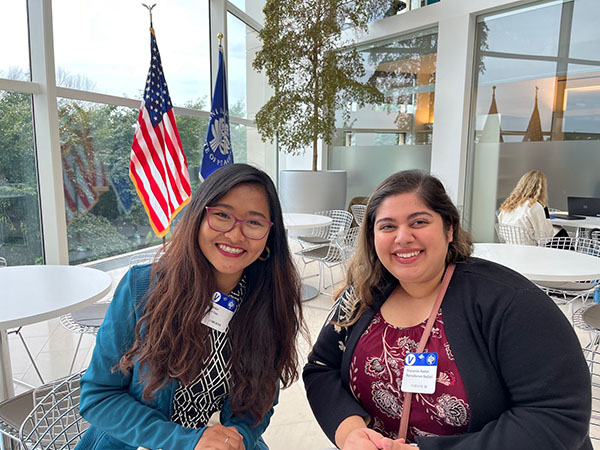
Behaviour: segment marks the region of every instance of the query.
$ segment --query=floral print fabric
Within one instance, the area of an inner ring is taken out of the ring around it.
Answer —
[[[406,354],[417,350],[426,322],[407,328],[397,328],[386,322],[381,313],[377,313],[361,337],[354,351],[350,368],[350,387],[354,395],[370,415],[369,427],[393,439],[397,437],[402,411],[404,393],[400,390]],[[464,386],[444,331],[442,312],[440,308],[424,352],[438,352],[438,367],[435,393],[431,394],[413,394],[407,438],[407,442],[414,442],[417,436],[446,435],[466,433],[470,417],[470,410]]]

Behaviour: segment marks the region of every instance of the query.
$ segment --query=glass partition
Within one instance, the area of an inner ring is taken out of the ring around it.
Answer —
[[[534,169],[541,170],[548,178],[549,207],[566,210],[566,196],[600,197],[600,179],[597,168],[600,164],[600,62],[600,33],[594,18],[600,14],[600,3],[593,0],[572,0],[568,1],[550,1],[480,17],[477,26],[477,46],[473,94],[474,108],[471,121],[472,139],[470,144],[466,204],[474,237],[478,241],[493,241],[494,234],[495,211],[512,190],[524,172]]]
[[[344,123],[342,111],[336,113],[337,132],[329,151],[329,168],[348,170],[348,199],[358,196],[366,196],[386,176],[398,170],[416,168],[428,171],[430,167],[432,135],[434,123],[434,111],[437,44],[437,29],[431,29],[359,48],[367,72],[363,80],[372,84],[384,95],[384,103],[359,109],[355,103],[349,104],[350,119]]]
[[[30,95],[7,91],[0,91],[0,256],[7,260],[8,265],[43,264],[40,220],[36,158],[34,144],[31,97]]]

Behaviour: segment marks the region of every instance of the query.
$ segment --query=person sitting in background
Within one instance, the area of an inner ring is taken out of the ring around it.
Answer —
[[[499,209],[498,222],[504,224],[515,226],[531,231],[535,239],[546,237],[548,238],[557,237],[568,237],[568,233],[561,226],[553,226],[549,218],[547,206],[547,180],[545,175],[541,171],[535,170],[531,170],[523,175],[509,196],[501,205]]]
[[[406,171],[392,175],[376,187],[367,204],[357,252],[349,268],[346,288],[342,291],[316,341],[303,372],[307,396],[315,417],[326,434],[341,450],[411,449],[434,450],[532,450],[537,449],[592,450],[588,433],[591,408],[590,375],[578,340],[568,320],[551,299],[527,279],[503,266],[470,256],[472,249],[471,236],[461,228],[458,211],[437,178],[418,171]],[[437,357],[437,366],[410,365],[420,359],[432,364]]]
[[[164,254],[152,265],[133,266],[120,282],[99,332],[90,365],[82,379],[80,413],[91,424],[76,450],[136,450],[139,446],[155,450],[185,449],[256,450],[268,448],[261,436],[269,423],[280,385],[289,386],[297,376],[296,336],[303,328],[299,277],[290,255],[279,202],[274,185],[266,173],[246,164],[231,164],[216,170],[201,184],[167,244]],[[209,425],[209,420],[215,412],[220,412],[220,424]]]

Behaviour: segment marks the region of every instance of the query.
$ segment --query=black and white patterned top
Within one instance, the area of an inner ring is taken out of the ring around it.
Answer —
[[[227,338],[228,333],[222,333],[211,328],[209,336],[212,350],[203,370],[192,383],[186,386],[180,385],[174,394],[172,421],[189,428],[197,428],[205,426],[213,413],[222,409],[225,400],[230,390],[230,356],[229,342]],[[245,294],[246,288],[246,280],[243,276],[238,284],[229,295],[238,301],[238,309]]]

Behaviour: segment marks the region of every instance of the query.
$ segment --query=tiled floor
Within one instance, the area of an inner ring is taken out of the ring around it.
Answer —
[[[302,382],[299,380],[288,389],[281,392],[279,404],[275,407],[275,413],[264,437],[272,450],[285,450],[328,449],[334,447],[324,435],[313,417],[306,399]],[[33,354],[45,380],[52,380],[66,375],[79,337],[66,330],[55,319],[50,321],[24,327],[22,332]],[[9,335],[12,367],[15,379],[39,386],[39,380],[17,336]],[[326,318],[332,301],[331,297],[321,295],[303,304],[303,310],[313,342]],[[74,370],[79,370],[87,366],[92,353],[94,342],[94,336],[84,335],[76,361]],[[310,344],[300,338],[298,343],[304,364]],[[127,268],[110,270],[114,287]],[[587,342],[588,337],[586,333],[578,333],[582,342]],[[342,280],[341,270],[334,271],[336,280]],[[23,386],[15,384],[16,393],[25,390]],[[318,278],[314,277],[308,280],[308,284],[316,284]],[[309,268],[307,273],[314,273],[317,264],[313,264],[314,268]],[[595,448],[600,449],[600,445],[595,443]],[[567,307],[562,307],[565,314]],[[592,430],[594,434],[600,430]]]

